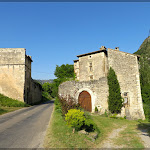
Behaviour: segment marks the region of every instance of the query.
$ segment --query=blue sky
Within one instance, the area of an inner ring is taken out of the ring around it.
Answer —
[[[150,27],[150,3],[134,2],[122,3],[112,2],[64,2],[46,2],[42,3],[38,2],[20,3],[4,3],[0,2],[0,48],[26,48],[27,55],[31,55],[33,59],[32,68],[32,79],[55,79],[54,73],[56,65],[69,64],[73,64],[73,60],[77,59],[76,55],[90,52],[98,50],[103,45],[109,48],[119,47],[121,51],[132,53],[138,50],[143,41],[148,35]]]

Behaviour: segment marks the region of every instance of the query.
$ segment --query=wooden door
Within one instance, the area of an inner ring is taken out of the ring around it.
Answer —
[[[83,109],[84,107],[84,110],[91,112],[92,110],[91,98],[90,94],[86,91],[82,91],[79,95],[78,102]]]

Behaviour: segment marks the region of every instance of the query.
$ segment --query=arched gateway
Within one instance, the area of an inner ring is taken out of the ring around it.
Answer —
[[[91,96],[87,91],[83,91],[79,94],[78,101],[78,102],[83,109],[84,107],[84,110],[91,112],[92,110]]]

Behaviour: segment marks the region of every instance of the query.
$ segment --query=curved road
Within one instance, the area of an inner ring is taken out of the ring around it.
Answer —
[[[53,101],[50,101],[43,104],[33,106],[26,108],[21,109],[10,113],[6,114],[0,116],[0,148],[41,148],[43,147],[43,143],[46,132],[50,119],[53,108]]]

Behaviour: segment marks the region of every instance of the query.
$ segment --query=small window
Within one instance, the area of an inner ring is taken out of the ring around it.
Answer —
[[[92,67],[92,63],[89,64],[90,71],[93,71]]]
[[[93,75],[90,75],[90,80],[93,80]]]
[[[124,92],[124,96],[128,96],[127,92]]]
[[[89,56],[90,59],[92,56]]]

